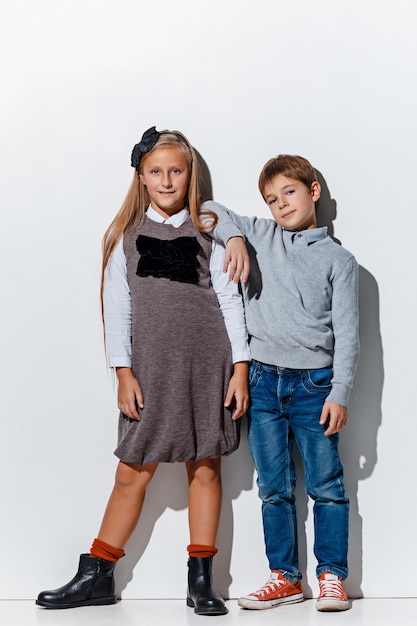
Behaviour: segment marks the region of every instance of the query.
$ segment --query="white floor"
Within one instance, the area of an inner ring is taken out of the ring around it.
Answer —
[[[284,626],[334,626],[336,619],[338,625],[362,626],[393,626],[397,624],[404,626],[414,626],[417,622],[417,597],[408,599],[362,599],[353,601],[351,610],[339,613],[317,613],[314,600],[264,611],[251,611],[240,609],[235,600],[229,600],[227,604],[229,611],[228,615],[219,617],[204,617],[195,615],[193,609],[187,608],[184,600],[124,600],[115,605],[100,607],[87,607],[65,610],[48,610],[36,607],[33,601],[22,601],[6,600],[0,601],[0,625],[5,626],[123,626],[174,626],[214,624],[250,626],[286,624]]]

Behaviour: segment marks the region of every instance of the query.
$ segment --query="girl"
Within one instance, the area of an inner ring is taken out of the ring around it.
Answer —
[[[135,169],[134,178],[124,203],[104,236],[101,294],[108,364],[116,370],[118,380],[119,436],[115,453],[119,460],[115,481],[98,536],[94,541],[89,554],[81,555],[77,575],[66,585],[56,590],[40,592],[37,605],[53,609],[115,603],[113,572],[115,564],[124,554],[124,546],[134,530],[141,512],[146,490],[160,462],[185,462],[189,486],[189,544],[187,605],[201,615],[221,615],[227,612],[223,599],[212,587],[211,569],[221,505],[220,458],[237,449],[238,437],[235,421],[246,411],[248,404],[247,380],[249,355],[242,303],[236,286],[223,272],[224,250],[204,234],[216,224],[216,216],[200,206],[197,162],[194,150],[184,135],[176,131],[158,131],[152,126],[132,151],[132,165]]]

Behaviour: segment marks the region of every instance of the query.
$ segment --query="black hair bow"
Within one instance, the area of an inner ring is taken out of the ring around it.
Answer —
[[[140,142],[133,147],[131,158],[131,166],[137,169],[139,168],[142,156],[150,151],[156,144],[159,138],[161,133],[156,130],[156,126],[153,126],[144,132]]]

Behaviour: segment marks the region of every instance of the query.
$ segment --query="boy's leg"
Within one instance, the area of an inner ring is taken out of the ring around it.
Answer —
[[[298,552],[296,516],[294,492],[295,486],[295,472],[292,458],[293,438],[285,408],[280,400],[280,377],[276,367],[252,362],[250,374],[250,386],[251,402],[249,418],[248,439],[251,453],[257,473],[257,481],[259,497],[262,501],[262,512],[266,552],[271,570],[278,570],[289,580],[296,581],[301,578],[298,569]]]
[[[250,379],[251,406],[250,410],[248,438],[252,456],[258,476],[257,481],[261,501],[266,551],[271,570],[271,576],[265,585],[255,592],[240,598],[238,602],[241,607],[251,609],[268,609],[284,604],[299,602],[303,600],[298,563],[297,528],[294,496],[295,476],[292,458],[293,436],[289,427],[286,409],[287,396],[281,393],[281,378],[276,367],[255,362],[251,364]]]
[[[320,582],[320,589],[326,585],[337,591],[338,597],[336,604],[332,603],[334,609],[316,607],[320,610],[343,610],[350,607],[343,586],[343,580],[347,577],[348,571],[347,561],[348,545],[349,501],[345,494],[343,479],[343,471],[338,452],[339,435],[324,436],[325,427],[319,424],[322,407],[331,387],[332,369],[325,368],[319,370],[301,371],[299,382],[294,388],[299,390],[294,392],[290,420],[304,465],[307,492],[314,501],[314,551],[317,561],[317,576]],[[322,601],[323,606],[331,604]]]
[[[324,436],[325,426],[319,424],[322,407],[331,387],[332,370],[328,368],[317,370],[300,370],[299,380],[294,382],[290,416],[290,421],[302,459],[305,471],[306,489],[309,495],[314,501],[315,555],[318,561],[317,576],[328,570],[342,578],[346,578],[348,572],[347,563],[349,501],[345,494],[343,479],[343,471],[338,452],[338,435]]]

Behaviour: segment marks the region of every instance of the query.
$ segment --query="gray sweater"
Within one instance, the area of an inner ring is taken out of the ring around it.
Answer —
[[[327,399],[347,407],[359,353],[358,310],[358,265],[353,255],[330,238],[325,227],[300,231],[288,231],[283,229],[272,219],[240,216],[212,201],[204,203],[204,207],[218,214],[219,222],[212,234],[214,238],[224,244],[233,236],[244,236],[247,245],[251,263],[250,277],[247,283],[242,286],[252,359],[268,364],[297,369],[310,369],[333,367],[332,389]]]

